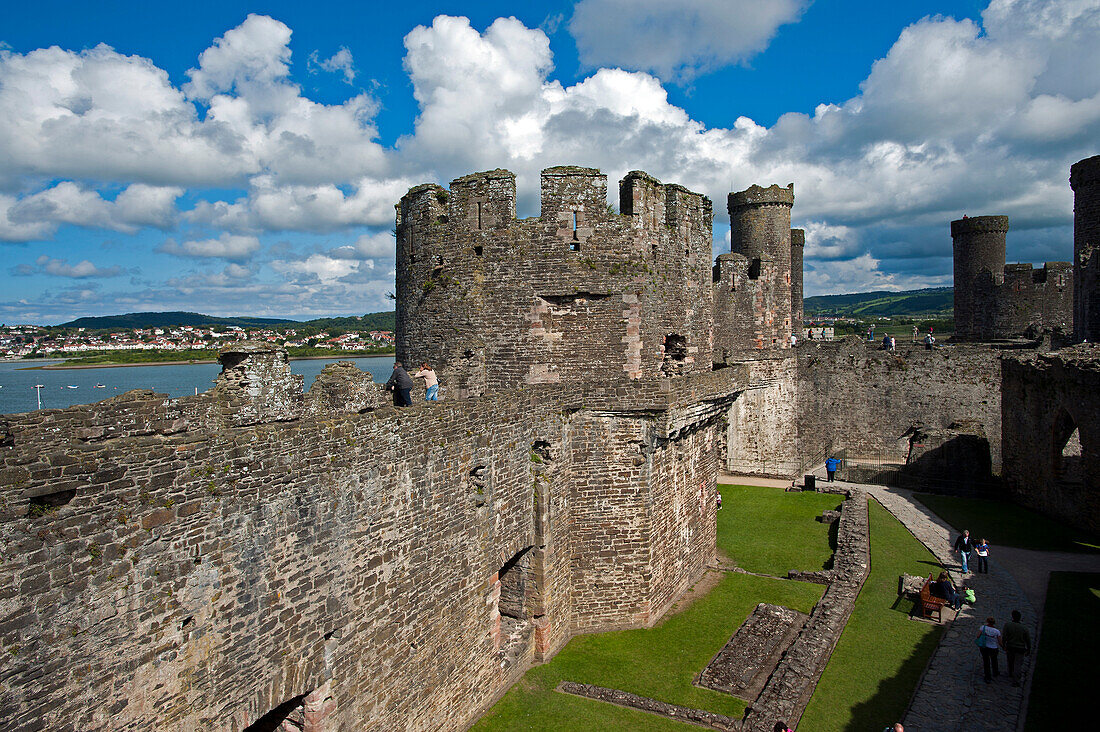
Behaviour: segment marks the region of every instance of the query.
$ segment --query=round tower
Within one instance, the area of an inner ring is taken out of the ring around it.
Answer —
[[[805,238],[805,231],[801,229],[791,229],[791,317],[793,334],[801,338],[803,330],[803,266]]]
[[[1008,216],[979,216],[951,221],[951,234],[953,241],[953,272],[955,340],[988,340],[994,337],[994,319],[995,313],[994,286],[1003,280],[1006,254],[1006,234],[1009,228]]]
[[[1074,194],[1074,340],[1100,341],[1100,154],[1077,162],[1071,166],[1070,184]]]
[[[731,252],[743,255],[748,261],[748,281],[755,294],[751,307],[753,323],[751,342],[741,346],[768,350],[789,348],[792,329],[791,209],[794,202],[794,187],[791,183],[786,189],[774,184],[766,189],[756,184],[743,191],[729,194],[727,203],[731,222]]]

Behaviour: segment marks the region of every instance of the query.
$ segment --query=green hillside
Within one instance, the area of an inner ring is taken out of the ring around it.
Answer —
[[[896,292],[878,291],[873,292],[807,297],[804,301],[804,310],[807,315],[832,315],[856,317],[901,316],[951,316],[953,312],[953,288],[945,287]]]
[[[168,328],[182,326],[204,327],[219,326],[235,326],[245,328],[270,327],[277,329],[288,327],[322,330],[340,329],[345,330],[393,330],[395,326],[395,313],[391,311],[347,317],[321,318],[308,321],[297,321],[288,319],[245,317],[219,317],[190,312],[145,312],[111,316],[83,317],[61,324],[59,328],[84,328],[92,330],[114,330],[144,328]]]

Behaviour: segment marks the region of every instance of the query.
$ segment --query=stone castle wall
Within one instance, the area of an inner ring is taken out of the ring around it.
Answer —
[[[984,341],[1036,336],[1043,329],[1057,329],[1067,334],[1073,330],[1074,266],[1069,262],[1048,262],[1039,270],[1028,264],[1006,264],[1006,236],[1009,226],[1008,216],[980,216],[951,221],[954,259],[954,296],[955,340]]]
[[[1019,503],[1093,532],[1100,532],[1100,421],[1100,346],[1090,343],[1052,353],[1003,360],[1004,477],[1010,494]]]
[[[1002,352],[988,347],[957,345],[926,351],[919,344],[899,343],[897,352],[881,351],[853,336],[831,343],[807,342],[798,347],[797,404],[796,408],[800,451],[808,455],[818,454],[830,444],[837,448],[846,448],[851,456],[885,456],[905,461],[909,446],[907,432],[918,424],[940,429],[955,422],[978,421],[989,437],[994,469],[1000,465],[1001,403],[1001,380],[999,360]]]
[[[467,724],[532,662],[547,658],[577,631],[651,624],[700,574],[714,552],[714,480],[719,420],[748,374],[735,368],[674,380],[584,386],[540,385],[480,398],[394,410],[371,380],[348,365],[329,366],[305,396],[279,350],[256,344],[223,355],[224,372],[212,392],[178,400],[138,391],[93,405],[6,416],[0,453],[0,528],[5,553],[0,568],[0,645],[4,654],[0,719],[8,730],[243,729],[273,710],[297,707],[304,712],[308,729],[455,729]]]
[[[792,237],[790,217],[794,199],[793,185],[785,189],[775,185],[765,188],[755,185],[743,191],[729,194],[727,205],[731,220],[731,252],[719,256],[714,267],[714,285],[715,351],[714,360],[718,363],[727,363],[758,355],[762,351],[779,351],[789,349],[792,330]]]
[[[1100,155],[1078,161],[1071,168],[1070,183],[1074,193],[1074,333],[1076,341],[1100,342]]]
[[[635,171],[620,183],[620,214],[613,213],[606,202],[606,177],[593,168],[559,167],[542,171],[542,210],[539,218],[515,219],[515,178],[507,171],[480,173],[453,181],[449,191],[434,185],[414,187],[397,206],[397,358],[409,364],[431,361],[453,396],[474,395],[527,384],[580,382],[607,378],[658,379],[710,371],[712,362],[711,253],[711,205],[707,198]]]

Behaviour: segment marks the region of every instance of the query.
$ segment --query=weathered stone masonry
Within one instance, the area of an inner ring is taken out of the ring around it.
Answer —
[[[1006,234],[1010,228],[1008,216],[979,216],[951,221],[951,235],[953,240],[955,340],[973,341],[1007,339],[1027,335],[1032,337],[1043,330],[1057,329],[1068,335],[1072,330],[1073,318],[1074,268],[1070,262],[1046,262],[1042,269],[1034,269],[1031,264],[1006,264]]]
[[[411,190],[398,207],[398,341],[403,359],[436,361],[450,400],[396,411],[369,377],[346,363],[327,367],[306,395],[279,348],[241,343],[222,354],[224,371],[210,393],[176,400],[140,391],[94,405],[5,417],[0,480],[0,641],[7,662],[0,674],[0,720],[5,729],[244,729],[258,720],[294,719],[309,729],[461,729],[533,662],[551,656],[573,633],[651,624],[700,576],[715,552],[714,494],[721,425],[733,399],[752,386],[749,367],[738,363],[714,372],[709,200],[634,172],[620,186],[621,215],[609,212],[599,171],[561,167],[544,172],[542,217],[514,220],[514,177],[501,170]]]
[[[443,402],[408,411],[384,407],[379,388],[338,378],[343,366],[330,367],[306,396],[291,390],[264,397],[280,405],[277,416],[243,418],[259,384],[293,384],[283,354],[249,346],[224,355],[227,370],[208,394],[174,401],[138,391],[91,406],[8,416],[3,457],[3,563],[0,567],[0,638],[5,656],[0,711],[4,729],[242,729],[286,701],[302,700],[318,726],[310,729],[449,729],[463,726],[531,662],[555,652],[575,631],[651,624],[713,557],[715,445],[717,419],[745,371],[735,369],[628,390],[542,386],[489,399]],[[332,409],[334,394],[370,393],[364,413]]]

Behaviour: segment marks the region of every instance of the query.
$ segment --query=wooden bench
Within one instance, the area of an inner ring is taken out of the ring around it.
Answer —
[[[921,587],[919,600],[920,604],[921,612],[923,618],[931,619],[931,615],[935,613],[937,622],[942,622],[942,607],[947,604],[947,599],[932,595],[931,590],[931,586],[934,580],[931,573]]]

